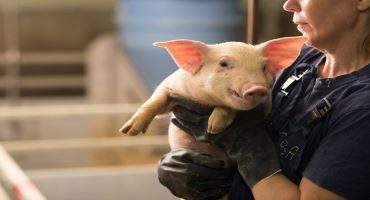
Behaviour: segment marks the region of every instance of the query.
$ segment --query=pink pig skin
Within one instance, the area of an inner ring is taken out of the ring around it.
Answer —
[[[166,48],[169,53],[176,63],[179,69],[165,79],[157,88],[152,95],[138,110],[133,116],[120,130],[120,131],[129,135],[136,135],[142,132],[145,132],[150,123],[157,114],[162,114],[170,112],[174,104],[173,99],[168,97],[175,95],[183,97],[207,105],[216,106],[210,117],[208,129],[209,133],[218,133],[228,126],[233,120],[237,110],[247,110],[252,109],[262,104],[266,105],[266,112],[269,112],[269,87],[272,83],[272,77],[293,62],[298,55],[301,47],[306,39],[303,37],[288,37],[268,41],[255,46],[239,42],[229,42],[211,45],[208,45],[198,41],[186,40],[185,39],[154,43],[154,45]],[[173,146],[191,147],[199,146],[185,133],[187,135],[170,136],[170,143],[177,144]]]

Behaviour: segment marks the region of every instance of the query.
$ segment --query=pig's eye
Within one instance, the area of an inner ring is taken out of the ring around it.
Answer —
[[[229,67],[229,63],[226,61],[220,61],[220,66],[223,67]]]
[[[230,60],[226,58],[222,58],[219,62],[219,66],[223,68],[227,68],[231,67],[231,61]]]

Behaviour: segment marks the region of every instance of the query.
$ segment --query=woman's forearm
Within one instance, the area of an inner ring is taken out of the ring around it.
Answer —
[[[264,179],[259,182],[252,188],[252,192],[256,200],[267,200],[271,199],[278,200],[318,200],[322,199],[329,200],[341,200],[346,199],[341,196],[333,192],[321,187],[305,177],[303,177],[298,187],[280,172],[270,177]]]
[[[264,179],[259,182],[252,188],[252,192],[256,200],[265,200],[269,199],[280,200],[299,200],[300,198],[300,191],[298,186],[293,183],[282,174],[278,173],[270,177]]]

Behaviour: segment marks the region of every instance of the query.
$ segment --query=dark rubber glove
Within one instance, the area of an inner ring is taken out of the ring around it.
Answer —
[[[206,113],[204,107],[201,112],[189,109],[196,105],[197,103],[189,101],[184,103],[183,107],[178,105],[172,110],[176,118],[172,119],[172,122],[180,128],[192,135],[199,141],[208,141],[217,145],[223,149],[229,157],[237,163],[239,173],[240,173],[247,185],[251,188],[259,181],[280,171],[280,166],[275,146],[270,139],[265,130],[264,123],[264,114],[261,107],[248,111],[239,112],[236,117],[233,123],[222,132],[217,134],[211,134],[207,133],[207,125],[210,112]],[[200,104],[195,107],[200,107]]]
[[[214,158],[209,155],[189,149],[179,148],[173,150],[162,157],[160,161],[159,160],[158,173],[159,181],[171,191],[175,196],[189,200],[216,200],[221,198],[227,194],[231,186],[234,174],[237,170],[223,166],[225,161]]]

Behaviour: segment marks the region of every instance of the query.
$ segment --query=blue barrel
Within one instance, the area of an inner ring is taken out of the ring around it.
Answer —
[[[165,50],[152,46],[153,42],[177,39],[190,39],[202,41],[206,43],[218,43],[228,41],[244,41],[245,31],[245,15],[241,0],[120,0],[118,8],[118,21],[119,35],[123,46],[128,53],[138,73],[143,79],[151,91],[167,76],[177,69],[176,65]]]

